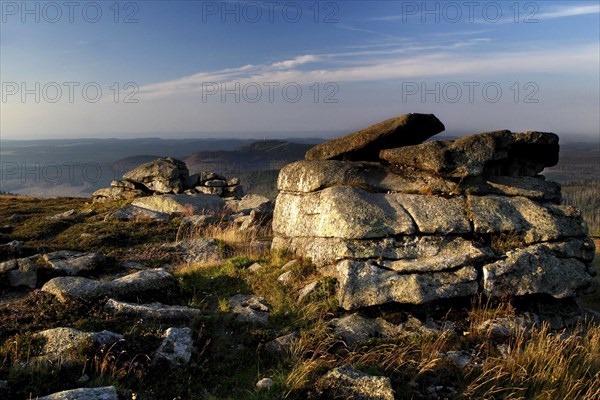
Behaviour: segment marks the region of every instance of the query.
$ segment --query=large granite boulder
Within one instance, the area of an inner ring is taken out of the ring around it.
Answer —
[[[155,160],[151,162],[145,163],[130,171],[123,175],[124,180],[142,185],[152,192],[165,193],[182,193],[184,189],[184,181],[188,178],[189,174],[186,164],[182,161],[169,157]]]
[[[570,206],[560,205],[560,187],[538,175],[546,167],[555,165],[558,159],[558,137],[553,133],[500,131],[468,136],[455,140],[409,145],[401,143],[393,149],[373,131],[384,132],[387,121],[378,129],[369,130],[329,143],[337,152],[327,146],[319,146],[309,152],[307,159],[287,165],[281,170],[278,180],[278,194],[273,219],[273,248],[290,250],[300,256],[312,259],[323,275],[337,277],[339,305],[348,310],[394,303],[423,304],[446,299],[483,295],[501,298],[532,296],[560,299],[569,299],[594,292],[599,287],[591,264],[594,244],[587,238],[587,228],[578,210]],[[382,161],[363,155],[379,148]],[[354,152],[346,151],[347,142],[359,143]]]
[[[371,126],[360,131],[343,137],[320,144],[310,149],[306,154],[306,160],[330,160],[330,159],[363,161],[368,160],[378,160],[379,150],[417,144],[445,130],[444,125],[433,115],[411,113],[396,117]]]

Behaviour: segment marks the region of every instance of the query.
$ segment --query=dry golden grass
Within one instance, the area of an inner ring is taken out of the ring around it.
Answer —
[[[600,398],[600,326],[590,324],[581,328],[581,335],[550,332],[549,325],[545,324],[541,328],[520,334],[509,346],[509,354],[505,357],[488,357],[481,368],[473,370],[470,376],[470,381],[463,393],[463,398],[508,399],[535,399],[544,400],[567,399],[581,399],[592,400]]]

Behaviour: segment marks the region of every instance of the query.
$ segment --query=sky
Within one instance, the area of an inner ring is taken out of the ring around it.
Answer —
[[[564,137],[600,138],[600,1],[282,1],[4,1],[0,1],[0,139],[183,137],[329,137],[357,130],[390,117],[410,112],[433,113],[445,124],[447,133],[457,135],[502,129],[552,131]]]

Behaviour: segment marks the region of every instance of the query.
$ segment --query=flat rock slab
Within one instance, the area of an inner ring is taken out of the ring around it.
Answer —
[[[55,295],[62,302],[72,299],[84,300],[89,299],[96,299],[104,297],[121,298],[128,298],[142,295],[146,292],[164,290],[172,287],[176,285],[176,281],[174,277],[164,269],[151,269],[137,272],[112,281],[106,282],[80,277],[61,277],[55,278],[49,281],[43,286],[41,290]]]
[[[587,233],[587,228],[578,210],[571,206],[565,206],[539,203],[523,197],[485,196],[468,196],[469,211],[473,224],[474,232],[478,234],[496,234],[506,232],[514,232],[519,233],[525,243],[531,243],[554,240],[571,237],[585,237]]]
[[[356,261],[342,261],[336,267],[339,286],[338,298],[340,306],[347,310],[354,310],[359,308],[395,302],[413,304],[422,304],[441,299],[465,297],[477,294],[478,288],[478,274],[475,268],[467,267],[451,272],[424,273],[414,274],[401,274],[381,267],[372,262]]]
[[[353,347],[370,340],[374,338],[389,339],[419,335],[428,335],[440,333],[434,329],[427,327],[420,321],[413,317],[409,317],[407,321],[397,325],[391,323],[380,317],[374,319],[368,318],[358,313],[352,313],[352,314],[332,320],[330,324],[333,328],[333,333],[341,337],[349,347]]]
[[[41,348],[40,355],[42,358],[55,360],[62,359],[67,359],[79,356],[82,349],[93,347],[95,345],[109,345],[123,339],[122,335],[108,331],[96,332],[84,332],[72,328],[60,327],[38,332],[35,337],[44,339],[44,343]]]
[[[378,260],[387,268],[400,272],[429,272],[455,269],[467,264],[481,261],[491,257],[490,249],[458,236],[401,236],[369,240],[356,240],[337,238],[324,238],[296,237],[292,238],[276,237],[273,242],[273,248],[287,249],[293,252],[310,258],[317,266],[321,267],[333,264],[344,259]]]
[[[170,214],[154,211],[146,208],[140,207],[130,204],[129,204],[109,214],[105,217],[105,221],[112,221],[116,220],[127,221],[167,221],[171,219]]]
[[[136,199],[131,204],[135,206],[147,209],[153,211],[168,214],[173,214],[175,213],[184,215],[197,214],[214,214],[219,212],[224,208],[225,201],[218,196],[214,195],[200,194],[195,194],[191,195],[183,194],[176,195],[172,194],[149,196]]]
[[[380,158],[392,164],[407,166],[452,178],[463,178],[471,176],[490,176],[494,175],[515,176],[534,176],[542,172],[545,167],[551,167],[557,164],[559,151],[558,138],[557,134],[542,132],[536,132],[514,133],[506,130],[502,131],[484,133],[463,137],[454,141],[434,141],[412,146],[381,150]]]
[[[184,320],[191,320],[202,315],[202,310],[191,308],[183,306],[176,306],[166,305],[156,302],[148,304],[139,304],[123,302],[113,299],[109,299],[104,308],[108,312],[118,315],[129,315],[149,319],[165,321]]]
[[[227,301],[231,312],[237,315],[236,319],[240,322],[244,322],[260,324],[267,324],[271,307],[264,298],[253,295],[245,295],[239,294],[232,297]]]
[[[41,397],[37,400],[119,400],[115,386],[109,386],[111,387],[89,388],[83,388],[64,391]]]
[[[493,297],[520,296],[538,294],[546,294],[559,299],[582,296],[595,293],[599,286],[598,282],[589,272],[585,264],[575,258],[562,258],[565,254],[560,245],[546,244],[539,244],[522,249],[508,252],[506,259],[501,260],[483,267],[483,276],[484,294]]]
[[[392,192],[412,194],[455,195],[472,194],[476,195],[495,194],[510,196],[521,196],[539,200],[546,200],[554,202],[560,202],[560,188],[558,184],[547,181],[542,177],[513,177],[509,176],[473,177],[461,180],[453,180],[428,172],[409,167],[387,166],[374,162],[357,162],[333,160],[315,161],[301,160],[287,165],[281,170],[278,179],[278,190],[285,192],[308,193],[336,186],[357,186],[371,192]]]
[[[205,264],[216,263],[221,263],[224,261],[221,250],[216,239],[208,238],[200,238],[198,239],[183,240],[172,246],[172,249],[178,253],[185,262],[192,263],[201,263]]]
[[[130,189],[126,187],[111,187],[100,189],[91,194],[94,202],[120,201],[126,200],[130,200],[148,195],[148,193],[138,189]]]
[[[168,328],[163,336],[163,340],[153,359],[154,364],[166,363],[172,366],[183,366],[189,363],[194,348],[193,343],[192,330],[186,327],[184,328]]]
[[[336,368],[328,372],[319,382],[319,387],[328,390],[336,398],[351,398],[357,400],[394,400],[394,392],[389,378],[380,376],[372,376],[357,370],[348,365],[343,366]]]
[[[106,259],[105,255],[94,253],[86,253],[70,251],[58,251],[43,255],[43,259],[49,267],[55,270],[66,273],[67,275],[74,276],[88,273],[94,270],[102,264]]]
[[[363,161],[372,160],[377,160],[379,151],[385,149],[418,144],[441,132],[446,128],[433,114],[406,114],[379,123],[349,135],[320,144],[310,149],[306,154],[306,160],[326,160],[333,159]]]

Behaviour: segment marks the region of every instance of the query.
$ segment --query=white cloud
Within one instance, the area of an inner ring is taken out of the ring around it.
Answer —
[[[316,82],[364,82],[419,78],[424,79],[447,76],[479,77],[494,77],[508,72],[513,75],[524,74],[557,73],[563,74],[567,70],[571,74],[593,71],[600,63],[597,44],[539,50],[518,50],[506,52],[488,52],[484,54],[457,50],[469,44],[464,42],[457,42],[452,46],[433,50],[429,47],[411,48],[412,52],[400,49],[393,51],[382,51],[346,53],[334,53],[316,56],[300,56],[290,60],[272,64],[253,65],[210,72],[203,72],[173,80],[144,86],[140,88],[140,95],[150,98],[202,92],[208,83],[227,84],[256,82],[260,84],[267,82],[310,84]],[[318,69],[299,70],[282,66],[294,67],[310,60],[323,60]]]
[[[596,14],[600,13],[600,4],[596,4],[594,5],[590,5],[570,6],[558,8],[553,11],[546,12],[533,16],[533,18],[538,20],[558,18],[569,17],[583,15]]]
[[[287,60],[283,61],[272,64],[273,67],[278,68],[293,68],[307,63],[316,62],[320,59],[314,55],[302,55],[294,58],[295,59]]]

